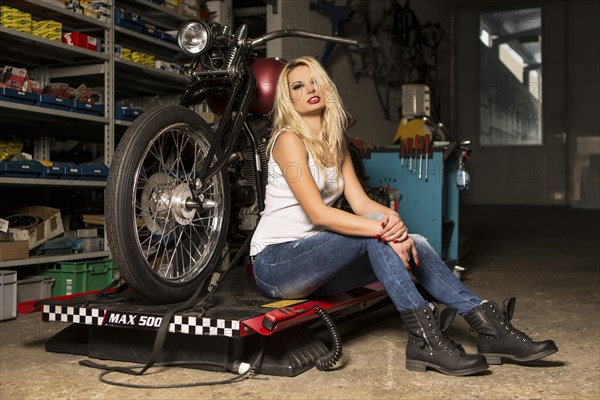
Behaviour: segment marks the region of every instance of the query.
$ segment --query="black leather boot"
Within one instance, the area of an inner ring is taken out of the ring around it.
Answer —
[[[531,361],[545,357],[558,351],[554,341],[550,340],[540,341],[534,341],[523,332],[513,327],[510,322],[512,318],[517,298],[509,298],[504,301],[502,309],[495,302],[485,302],[468,312],[464,317],[471,327],[478,333],[477,348],[479,353],[485,356],[489,364],[501,364],[503,358],[519,361]]]
[[[429,367],[447,375],[457,376],[470,375],[484,371],[489,367],[484,357],[480,355],[470,355],[465,353],[463,347],[448,337],[445,331],[451,324],[456,314],[456,310],[446,308],[440,313],[428,306],[400,313],[403,323],[408,332],[408,341],[406,351],[406,366],[407,370],[425,372]]]

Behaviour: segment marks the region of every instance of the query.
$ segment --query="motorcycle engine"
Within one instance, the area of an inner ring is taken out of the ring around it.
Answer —
[[[263,192],[267,181],[267,176],[268,158],[266,154],[266,139],[257,138],[257,146],[261,169],[261,178],[262,182],[258,183],[256,177],[256,163],[253,149],[249,143],[245,143],[239,150],[239,158],[235,163],[230,164],[229,173],[230,173],[232,216],[230,231],[234,237],[240,237],[245,236],[255,228],[258,222],[260,210],[258,202],[257,189],[258,184],[263,185]]]

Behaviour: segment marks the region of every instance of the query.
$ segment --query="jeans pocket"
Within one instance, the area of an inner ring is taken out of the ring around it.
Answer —
[[[275,299],[286,299],[286,298],[281,292],[277,286],[275,286],[268,284],[264,282],[259,278],[255,275],[254,277],[257,285],[258,287],[267,297]]]

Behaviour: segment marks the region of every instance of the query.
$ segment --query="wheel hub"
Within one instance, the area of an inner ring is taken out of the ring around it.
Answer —
[[[156,173],[149,178],[142,191],[141,202],[141,216],[148,229],[154,234],[164,234],[172,230],[176,224],[183,225],[190,225],[196,214],[196,210],[185,205],[194,200],[188,184],[184,182],[176,185],[176,179],[165,173]]]

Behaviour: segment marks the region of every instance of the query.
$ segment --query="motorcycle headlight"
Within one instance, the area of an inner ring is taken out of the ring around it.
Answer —
[[[177,35],[178,43],[179,47],[188,55],[195,56],[199,54],[209,47],[211,39],[211,31],[209,26],[206,22],[198,20],[191,20],[184,23],[180,28]]]

